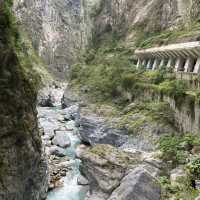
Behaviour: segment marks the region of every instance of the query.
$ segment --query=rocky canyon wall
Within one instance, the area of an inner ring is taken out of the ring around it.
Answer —
[[[199,2],[198,0],[165,0],[167,1],[159,0],[102,0],[100,4],[96,4],[94,16],[94,26],[93,33],[96,38],[103,38],[105,34],[111,32],[118,36],[125,36],[128,45],[129,42],[134,44],[136,38],[143,34],[147,35],[165,30],[174,30],[181,27],[190,26],[192,18],[194,24],[195,21],[199,21],[199,17],[200,11],[198,8]]]
[[[198,8],[199,2],[198,0],[119,0],[34,0],[14,0],[14,10],[18,20],[23,26],[28,33],[35,49],[48,66],[56,73],[61,71],[60,75],[67,71],[68,67],[79,59],[81,54],[85,49],[90,41],[91,37],[99,44],[99,41],[111,33],[118,37],[125,37],[126,44],[129,45],[135,44],[136,39],[142,35],[147,35],[165,30],[173,30],[183,26],[189,25],[192,19],[199,22],[200,12]]]
[[[59,71],[61,75],[67,70],[69,66],[77,60],[87,44],[87,40],[89,33],[89,28],[87,20],[88,20],[85,9],[83,9],[85,4],[83,0],[19,0],[15,0],[14,6],[14,10],[18,20],[23,26],[28,33],[34,47],[38,53],[44,61],[53,71],[56,75]]]
[[[22,50],[20,44],[19,34],[10,10],[11,2],[6,0],[7,1],[0,1],[0,81],[0,139],[1,143],[0,148],[0,199],[5,200],[40,200],[45,199],[47,186],[47,165],[43,155],[40,136],[38,130],[36,106],[36,99],[37,91],[35,87],[35,77],[29,61],[26,54]]]

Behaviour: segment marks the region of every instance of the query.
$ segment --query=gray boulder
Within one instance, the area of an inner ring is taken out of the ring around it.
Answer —
[[[79,175],[77,179],[77,184],[80,185],[86,186],[84,185],[89,185],[89,181],[84,177],[85,176]]]
[[[80,100],[80,99],[76,94],[71,92],[69,88],[66,88],[66,89],[62,98],[61,101],[62,108],[64,109],[68,107],[73,106],[73,105],[78,103]]]
[[[114,191],[108,200],[160,200],[161,198],[161,188],[157,180],[146,170],[142,167],[139,166],[122,179],[122,180],[119,187],[115,190]]]
[[[88,116],[80,117],[80,122],[79,120],[80,128],[79,130],[80,136],[83,142],[88,143],[93,146],[96,144],[109,144],[118,147],[122,146],[123,144],[127,142],[128,138],[128,135],[126,130],[124,129],[118,129],[110,123],[107,122],[106,119],[104,119],[95,115],[92,115]]]
[[[63,157],[66,156],[65,150],[64,149],[54,145],[55,146],[52,146],[46,149],[47,152],[45,152],[49,155],[54,155],[59,157]]]
[[[67,108],[65,108],[62,112],[62,116],[63,114],[64,118],[66,121],[73,120],[77,121],[80,117],[80,109],[78,104],[71,106]]]
[[[80,167],[80,169],[82,173],[87,179],[90,183],[91,191],[101,190],[103,192],[109,194],[116,188],[120,185],[121,180],[126,174],[127,169],[131,166],[136,164],[140,162],[141,157],[137,154],[133,155],[119,150],[110,145],[96,145],[96,146],[83,152],[81,156],[82,164]]]
[[[43,93],[39,95],[38,98],[38,105],[42,107],[54,107],[55,105],[55,98],[53,94],[51,93]]]
[[[89,180],[90,190],[89,194],[87,196],[86,200],[152,200],[161,200],[161,187],[156,177],[160,174],[160,170],[154,166],[150,164],[143,161],[144,157],[143,153],[134,152],[132,153],[122,151],[110,145],[96,145],[96,146],[83,152],[81,155],[82,164],[80,168],[81,173]]]
[[[56,133],[52,141],[53,144],[63,148],[66,148],[70,146],[71,144],[70,139],[66,132],[67,131],[56,131]]]

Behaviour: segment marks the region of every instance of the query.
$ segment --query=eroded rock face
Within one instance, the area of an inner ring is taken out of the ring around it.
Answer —
[[[108,200],[141,200],[145,199],[150,200],[160,200],[161,198],[161,189],[159,185],[157,180],[151,176],[151,174],[143,168],[139,167],[135,168],[135,169],[122,179],[120,186],[114,191]]]
[[[56,133],[52,141],[52,143],[62,148],[66,148],[70,146],[71,144],[70,139],[66,132],[67,131],[56,131]]]
[[[0,130],[0,139],[1,143],[0,148],[0,199],[19,200],[41,200],[46,198],[47,182],[47,164],[43,154],[40,135],[38,130],[36,106],[36,99],[37,91],[34,85],[34,76],[31,72],[31,66],[22,66],[20,60],[15,51],[15,39],[14,30],[16,31],[10,22],[8,15],[9,11],[7,9],[7,16],[4,11],[6,10],[5,1],[0,1],[0,53]],[[6,24],[2,22],[7,19]]]
[[[88,27],[86,24],[87,17],[85,17],[82,0],[56,0],[58,1],[50,0],[16,0],[14,5],[14,9],[17,17],[22,24],[25,29],[28,33],[32,41],[34,46],[38,53],[42,58],[45,62],[54,72],[56,75],[60,71],[59,75],[62,76],[64,72],[68,69],[69,65],[73,63],[79,56],[80,50],[84,49],[87,43],[87,35]]]
[[[108,123],[106,120],[106,119],[99,117],[95,115],[90,115],[88,116],[84,116],[80,117],[79,123],[80,125],[79,133],[80,133],[81,140],[92,145],[99,144],[109,144],[118,147],[122,146],[123,144],[127,142],[128,138],[127,131],[126,129],[119,129],[113,126],[112,123]]]
[[[96,4],[93,9],[94,23],[94,32],[98,40],[105,37],[104,33],[110,33],[114,32],[121,36],[125,36],[128,45],[129,42],[134,42],[134,39],[138,37],[138,33],[141,37],[141,33],[147,33],[158,32],[167,29],[171,30],[175,29],[181,25],[186,25],[188,21],[193,20],[198,20],[199,18],[198,0],[165,0],[167,1],[159,0],[120,0],[122,1],[114,0],[102,0],[101,3]]]
[[[117,200],[145,200],[143,199],[152,200],[160,200],[161,196],[161,191],[160,186],[156,178],[155,178],[158,171],[156,167],[143,161],[143,156],[141,152],[129,153],[119,150],[109,145],[96,145],[94,148],[87,150],[83,153],[81,155],[82,164],[80,168],[82,174],[86,177],[89,182],[90,186],[90,192],[86,199],[89,200],[95,199],[96,200]]]

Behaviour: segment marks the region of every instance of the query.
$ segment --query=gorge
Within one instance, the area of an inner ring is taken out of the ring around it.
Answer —
[[[0,200],[163,200],[199,200],[200,196],[199,188],[200,172],[200,90],[200,0],[33,0],[0,0],[0,153]]]

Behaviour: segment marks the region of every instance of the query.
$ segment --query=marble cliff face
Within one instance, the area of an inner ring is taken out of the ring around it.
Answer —
[[[102,37],[105,32],[111,31],[116,33],[121,36],[125,36],[127,43],[134,41],[134,39],[138,37],[138,34],[145,33],[149,33],[156,32],[168,29],[173,30],[183,25],[187,25],[191,20],[199,20],[199,16],[198,1],[194,0],[165,0],[167,1],[159,0],[102,0],[101,3],[96,4],[96,12],[94,16],[94,32],[97,38]]]
[[[175,29],[181,24],[185,24],[189,23],[191,19],[199,20],[200,15],[199,0],[97,0],[14,0],[14,4],[13,9],[19,22],[24,28],[30,38],[35,49],[38,54],[55,74],[65,72],[70,65],[77,61],[82,52],[86,47],[92,36],[99,40],[104,37],[104,33],[113,32],[125,37],[125,41],[129,44],[137,37],[138,31],[148,33],[168,29]],[[1,142],[0,149],[0,199],[37,200],[45,198],[45,191],[47,183],[46,176],[47,167],[45,161],[42,157],[42,153],[41,140],[38,132],[36,106],[36,97],[37,93],[32,83],[30,83],[31,78],[25,78],[27,72],[24,72],[14,48],[6,46],[8,43],[4,29],[0,29],[0,51],[3,52],[0,56],[0,137]],[[2,12],[5,1],[0,1],[0,17],[3,16]]]
[[[20,0],[16,0],[14,4],[14,10],[16,14],[18,20],[23,26],[28,33],[29,36],[32,41],[34,47],[40,56],[44,61],[55,73],[59,72],[63,72],[67,69],[69,65],[75,62],[78,58],[81,52],[87,44],[87,27],[86,23],[87,19],[84,12],[82,0]]]
[[[111,31],[116,33],[121,36],[125,36],[127,43],[134,40],[134,38],[138,37],[138,32],[142,31],[146,33],[154,32],[167,29],[174,29],[183,24],[187,24],[191,17],[197,21],[199,17],[198,0],[168,0],[166,1],[158,0],[77,0],[14,0],[14,10],[19,21],[24,27],[32,41],[34,47],[38,53],[49,67],[56,73],[66,71],[66,69],[78,59],[85,48],[90,41],[91,37],[96,37],[98,41],[104,37],[104,33]]]

